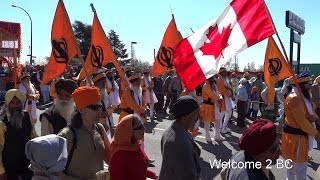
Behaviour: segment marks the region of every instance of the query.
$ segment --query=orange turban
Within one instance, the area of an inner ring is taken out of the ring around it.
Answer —
[[[72,94],[72,96],[75,102],[76,108],[77,110],[81,110],[88,106],[89,105],[93,104],[99,101],[101,101],[101,97],[99,89],[96,87],[83,86],[76,89],[75,90]]]

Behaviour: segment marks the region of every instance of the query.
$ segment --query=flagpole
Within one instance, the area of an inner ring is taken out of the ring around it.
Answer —
[[[298,96],[302,102],[304,102],[303,95],[302,91],[299,85],[296,77],[294,71],[293,73],[292,67],[290,63],[289,64],[289,59],[287,55],[286,51],[282,42],[282,40],[281,40],[275,25],[270,12],[268,8],[265,3],[264,4],[266,8],[272,23],[274,29],[276,33],[276,35],[281,45],[282,50],[285,55],[285,58],[286,62],[291,68],[289,68],[290,70],[291,75],[292,73],[292,77],[294,84],[298,90]],[[305,103],[302,104],[304,104],[304,108],[307,114],[306,114],[309,121],[309,115],[307,107]]]

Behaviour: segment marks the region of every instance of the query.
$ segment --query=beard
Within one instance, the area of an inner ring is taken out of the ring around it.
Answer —
[[[132,89],[137,95],[141,97],[142,95],[142,90],[141,86],[138,86],[132,85]]]
[[[8,119],[11,125],[18,129],[21,129],[22,127],[22,125],[23,113],[21,108],[12,108],[14,109],[9,109],[9,114]]]
[[[70,101],[66,101],[60,100],[58,99],[55,105],[55,109],[57,113],[59,113],[67,122],[69,125],[71,117],[74,110],[74,106],[75,107],[73,99],[69,100]]]

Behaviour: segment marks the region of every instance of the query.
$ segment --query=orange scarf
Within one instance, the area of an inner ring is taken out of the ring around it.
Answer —
[[[135,151],[139,150],[140,146],[141,146],[141,142],[138,142],[134,144],[131,143],[131,139],[133,135],[132,116],[133,115],[128,115],[124,117],[117,126],[115,132],[114,138],[111,144],[111,159],[116,152],[121,150],[130,151]]]

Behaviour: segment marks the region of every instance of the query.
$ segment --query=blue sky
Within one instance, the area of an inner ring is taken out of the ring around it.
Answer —
[[[171,12],[174,13],[177,25],[183,37],[187,37],[192,33],[190,29],[197,30],[219,15],[231,0],[134,0],[64,0],[65,5],[72,24],[76,19],[88,24],[92,23],[93,14],[90,7],[90,3],[93,3],[96,9],[100,20],[106,33],[112,28],[119,34],[120,38],[125,44],[130,56],[131,41],[136,41],[135,50],[137,58],[153,63],[153,48],[157,51],[161,43],[164,32],[171,18]],[[14,4],[21,7],[30,13],[33,23],[33,55],[40,59],[50,55],[51,49],[50,40],[51,28],[56,6],[58,1],[56,0],[1,0],[0,21],[20,22],[22,26],[22,45],[23,45],[21,62],[23,62],[30,59],[25,55],[29,54],[30,36],[30,22],[27,15],[21,10],[10,6]],[[320,40],[320,13],[319,9],[320,5],[320,1],[314,0],[307,0],[303,1],[295,0],[265,0],[273,19],[277,29],[289,55],[289,43],[290,31],[285,25],[285,11],[290,10],[306,21],[306,31],[302,38],[301,63],[318,63],[320,60],[319,46]],[[241,52],[238,56],[240,68],[249,62],[255,62],[256,66],[263,64],[266,45],[266,40]]]

